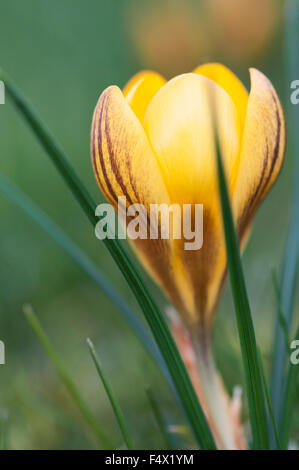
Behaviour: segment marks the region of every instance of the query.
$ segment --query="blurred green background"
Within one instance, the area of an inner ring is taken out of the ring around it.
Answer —
[[[155,68],[167,77],[186,72],[205,61],[221,61],[232,68],[249,88],[248,67],[256,66],[270,78],[284,103],[288,101],[289,87],[284,74],[283,29],[279,1],[241,0],[238,12],[234,0],[191,1],[99,0],[0,0],[0,64],[34,106],[70,156],[71,161],[97,201],[103,200],[92,174],[89,152],[89,137],[92,112],[100,93],[111,83],[122,87],[134,73],[143,68]],[[14,449],[88,449],[96,446],[81,417],[25,319],[21,309],[24,303],[31,303],[48,334],[86,400],[118,447],[123,444],[116,422],[87,350],[86,337],[92,338],[125,416],[137,448],[159,448],[161,438],[146,397],[145,386],[151,384],[169,425],[184,424],[184,419],[167,384],[137,340],[121,314],[70,257],[36,225],[0,194],[1,229],[0,234],[0,338],[6,344],[6,366],[0,366],[0,409],[8,411],[8,447]],[[53,166],[11,104],[0,105],[0,171],[36,202],[95,262],[140,315],[139,308],[109,254],[90,228],[89,224]],[[267,367],[270,365],[276,303],[271,280],[271,268],[279,268],[289,219],[292,189],[293,151],[289,145],[285,166],[277,184],[259,211],[244,259],[246,279],[259,343],[262,349]],[[214,338],[217,362],[231,394],[234,385],[244,383],[230,289],[226,287],[219,307]],[[145,273],[146,280],[159,303],[164,307],[167,302]],[[293,433],[294,440],[299,438],[299,426]],[[248,416],[244,406],[244,420]]]

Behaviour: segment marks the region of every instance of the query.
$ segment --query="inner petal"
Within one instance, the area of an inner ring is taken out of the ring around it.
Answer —
[[[230,69],[219,63],[207,63],[196,68],[193,72],[207,77],[214,81],[224,89],[229,95],[233,101],[236,107],[238,115],[240,126],[241,127],[240,132],[241,134],[243,129],[247,110],[248,100],[248,93],[246,89],[242,83]]]
[[[162,76],[155,72],[149,71],[142,71],[131,78],[131,79],[123,89],[123,93],[127,102],[136,115],[142,124],[144,117],[148,105],[154,96],[158,91],[166,82],[166,81]]]
[[[169,81],[154,97],[148,106],[144,120],[144,127],[157,156],[161,171],[172,202],[177,203],[201,203],[208,204],[210,208],[215,207],[214,200],[218,199],[214,128],[211,105],[211,101],[215,102],[218,137],[225,167],[229,180],[237,157],[239,148],[238,115],[236,108],[231,98],[218,84],[206,77],[192,73],[179,76]]]

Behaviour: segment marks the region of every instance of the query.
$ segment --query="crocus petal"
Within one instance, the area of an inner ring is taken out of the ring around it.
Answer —
[[[99,99],[94,112],[91,134],[91,150],[92,162],[96,178],[100,188],[108,201],[117,209],[118,196],[126,196],[127,205],[136,204],[142,204],[146,207],[148,216],[150,209],[150,204],[170,204],[169,198],[155,155],[149,143],[148,139],[140,122],[128,104],[119,88],[115,86],[111,86],[104,91]],[[132,244],[146,267],[158,284],[162,287],[178,308],[183,308],[179,289],[176,280],[173,264],[173,248],[171,240],[136,239]]]
[[[123,92],[127,102],[138,118],[142,122],[148,105],[154,96],[158,91],[166,82],[166,81],[162,76],[155,72],[149,71],[142,71],[134,76],[127,84],[124,89]]]
[[[219,139],[225,165],[229,177],[237,159],[240,137],[238,130],[238,118],[235,106],[229,96],[221,87],[211,80],[205,77],[191,73],[174,78],[161,88],[149,104],[144,121],[144,128],[157,155],[161,171],[172,202],[177,203],[203,203],[211,206],[217,198],[217,181],[214,130],[211,109],[211,95],[215,98]]]
[[[214,132],[211,109],[211,95],[216,105],[218,135],[228,178],[234,170],[239,152],[238,116],[234,103],[226,92],[217,84],[204,76],[193,74],[186,74],[171,80],[157,93],[149,105],[144,120],[144,127],[157,155],[162,174],[172,203],[196,203],[203,204],[203,234],[204,240],[202,249],[195,251],[184,250],[184,240],[174,240],[175,251],[176,271],[181,280],[180,284],[186,303],[185,321],[193,328],[197,327],[204,331],[211,322],[214,307],[224,275],[226,263],[221,214],[219,202],[216,162]]]
[[[230,69],[219,63],[207,63],[196,68],[193,72],[205,76],[215,82],[228,93],[235,105],[238,118],[238,133],[240,137],[243,133],[245,120],[247,111],[248,101],[248,92],[242,83]],[[240,159],[240,151],[230,179],[229,183],[231,191],[234,188],[236,181]],[[239,150],[242,149],[240,145]]]
[[[251,87],[244,129],[243,141],[236,187],[233,194],[233,208],[236,217],[241,238],[257,208],[277,178],[283,162],[286,140],[285,123],[283,111],[277,95],[271,83],[262,73],[255,69],[250,69]]]
[[[241,132],[243,129],[247,110],[248,100],[248,93],[246,89],[240,80],[236,76],[232,71],[225,66],[219,63],[208,63],[197,67],[193,72],[207,77],[214,81],[224,89],[229,95],[233,101],[236,107],[238,115],[239,122],[241,127]]]
[[[126,196],[128,205],[136,203],[144,204],[168,201],[168,196],[155,157],[142,126],[134,113],[127,103],[119,87],[111,86],[104,91],[100,97],[94,112],[91,136],[92,161],[97,180],[105,196],[116,206],[118,196]]]

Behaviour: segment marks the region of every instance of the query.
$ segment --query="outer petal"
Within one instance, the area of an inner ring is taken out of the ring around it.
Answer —
[[[255,69],[250,69],[251,87],[245,124],[239,170],[236,187],[233,194],[233,208],[237,221],[241,238],[246,230],[257,208],[277,178],[283,162],[286,140],[285,123],[283,111],[277,95],[271,83],[262,73]]]
[[[117,209],[118,196],[126,196],[128,205],[137,203],[143,204],[149,213],[149,204],[169,204],[169,199],[156,158],[141,124],[132,110],[127,103],[121,91],[115,86],[111,86],[103,92],[95,108],[92,125],[91,136],[91,150],[92,162],[96,178],[100,188],[108,201]],[[173,246],[171,240],[145,240],[139,239],[132,242],[141,259],[156,281],[170,297],[178,308],[183,308],[178,285],[174,283],[176,277],[173,265]]]
[[[161,201],[167,202],[168,196],[153,152],[142,126],[131,109],[126,102],[120,89],[115,86],[111,86],[102,93],[94,112],[91,137],[92,162],[97,180],[105,196],[116,206],[118,196],[126,196],[128,204],[140,203],[145,205]]]
[[[131,78],[131,79],[124,88],[123,93],[128,103],[140,121],[143,122],[144,115],[148,106],[148,105],[154,96],[158,91],[166,82],[166,81],[162,76],[157,73],[150,71],[142,71]]]

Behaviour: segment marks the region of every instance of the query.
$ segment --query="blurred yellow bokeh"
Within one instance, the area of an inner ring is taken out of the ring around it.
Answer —
[[[159,70],[162,74],[168,77],[181,73],[183,71],[192,69],[197,62],[199,56],[202,56],[206,50],[203,31],[198,26],[198,19],[194,14],[194,10],[189,2],[175,1],[171,2],[162,1],[158,5],[155,1],[154,4],[142,5],[138,8],[134,9],[128,24],[128,28],[129,34],[132,40],[133,47],[143,67]]]
[[[232,59],[239,60],[252,60],[257,56],[263,53],[269,44],[275,33],[279,23],[282,3],[277,0],[207,0],[206,2],[213,27],[215,43],[221,53],[231,55]]]
[[[168,78],[172,76],[194,68],[198,63],[223,58],[241,63],[262,59],[278,29],[281,18],[282,3],[275,0],[203,0],[195,2],[191,0],[176,0],[168,1],[164,0],[159,2],[133,2],[133,7],[127,23],[127,30],[132,43],[133,49],[142,67],[157,70]]]

